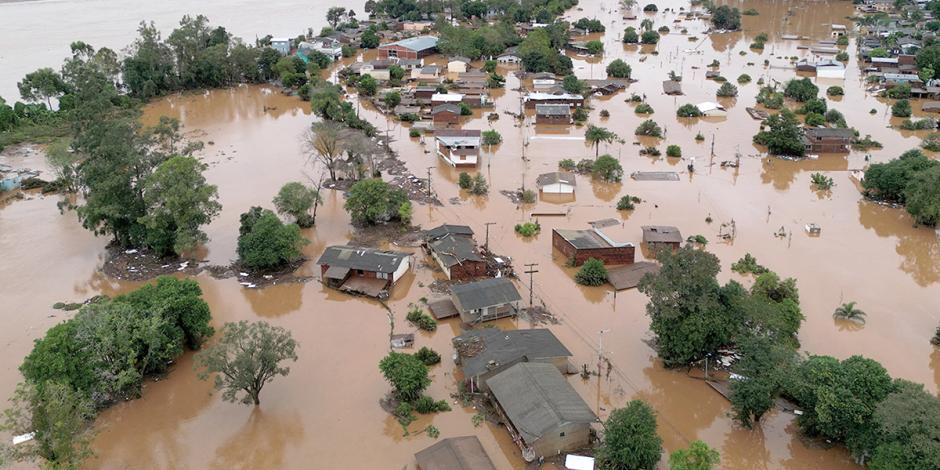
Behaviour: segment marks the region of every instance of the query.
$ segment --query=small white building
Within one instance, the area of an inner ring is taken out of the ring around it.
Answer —
[[[318,38],[312,41],[304,41],[299,44],[298,47],[299,52],[306,55],[312,52],[318,52],[328,56],[335,60],[342,56],[342,44],[337,40],[330,38]]]
[[[417,81],[438,81],[440,77],[440,68],[436,65],[428,65],[421,67],[412,69],[411,74],[411,79]]]
[[[448,73],[466,73],[470,62],[470,59],[463,57],[456,57],[449,59],[447,65],[447,69]]]
[[[727,110],[722,106],[718,103],[712,102],[705,102],[695,105],[698,109],[704,116],[711,117],[723,117],[727,115]]]
[[[539,175],[536,180],[536,185],[542,193],[549,194],[574,194],[576,186],[576,177],[572,172],[552,172]]]
[[[481,130],[442,129],[435,131],[435,145],[437,155],[444,159],[447,163],[454,167],[463,166],[475,166],[477,165],[481,142]]]
[[[518,53],[516,47],[509,48],[503,53],[496,57],[496,61],[501,64],[518,64],[522,62],[521,58]]]
[[[290,42],[290,38],[278,37],[280,38],[272,38],[270,42],[270,46],[282,55],[286,55],[290,53],[291,47]]]
[[[838,24],[831,24],[831,36],[836,38],[841,36],[845,36],[847,33],[847,29],[846,25]]]
[[[838,61],[826,59],[824,59],[816,63],[816,75],[820,78],[826,78],[845,79],[846,70],[844,64]]]
[[[442,104],[452,104],[459,105],[463,100],[464,95],[457,93],[436,93],[431,96],[432,105],[436,106]]]

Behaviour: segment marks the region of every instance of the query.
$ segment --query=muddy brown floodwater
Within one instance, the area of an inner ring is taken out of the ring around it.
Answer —
[[[829,105],[844,112],[850,125],[884,143],[884,150],[833,155],[798,162],[760,158],[750,139],[759,126],[743,109],[754,104],[758,78],[783,82],[794,75],[785,57],[808,55],[781,34],[827,38],[829,22],[843,23],[852,10],[849,2],[738,1],[739,8],[756,8],[761,15],[744,17],[744,32],[704,37],[702,21],[674,21],[683,1],[660,1],[654,23],[671,27],[652,56],[648,47],[622,46],[618,34],[643,19],[625,21],[613,2],[586,0],[567,17],[597,16],[607,24],[604,59],[573,57],[579,78],[603,78],[605,65],[618,56],[629,62],[638,81],[614,96],[592,99],[591,122],[616,130],[627,142],[600,149],[619,158],[626,171],[667,170],[680,172],[680,181],[603,184],[581,178],[573,201],[545,200],[518,207],[497,191],[533,186],[537,174],[555,169],[560,159],[593,156],[583,141],[583,127],[535,127],[530,112],[522,127],[503,112],[519,110],[519,80],[506,68],[507,88],[494,93],[499,120],[489,123],[479,111],[463,127],[500,130],[505,142],[485,152],[479,168],[491,182],[489,197],[468,197],[456,187],[457,172],[425,151],[430,143],[408,138],[407,126],[388,122],[364,102],[360,113],[394,138],[392,144],[413,174],[422,175],[432,166],[432,184],[444,207],[416,206],[414,223],[429,227],[445,222],[470,224],[481,236],[488,221],[493,251],[513,256],[515,264],[538,263],[534,295],[562,321],[549,327],[574,354],[573,364],[597,364],[598,331],[608,329],[603,350],[615,368],[609,378],[569,379],[602,419],[630,399],[641,398],[654,406],[667,453],[700,438],[721,451],[723,468],[853,468],[852,460],[843,448],[823,449],[800,438],[792,415],[773,413],[753,432],[733,425],[729,404],[701,381],[662,367],[645,341],[650,338],[642,293],[576,286],[564,259],[551,251],[551,229],[584,227],[588,221],[618,216],[634,242],[640,241],[640,224],[678,225],[684,235],[701,234],[709,239],[708,249],[722,259],[722,277],[751,281],[731,273],[728,266],[747,252],[783,276],[797,277],[806,320],[799,334],[803,351],[842,357],[860,353],[880,361],[894,376],[920,382],[935,393],[940,385],[940,354],[928,341],[940,319],[940,237],[930,229],[916,228],[905,211],[863,201],[848,172],[865,166],[865,155],[883,162],[918,144],[921,134],[892,130],[887,103],[866,93],[853,57],[845,81],[814,79],[822,87],[844,85],[845,96]],[[262,319],[290,329],[301,346],[291,374],[267,386],[257,409],[225,403],[193,374],[191,355],[184,356],[165,379],[147,384],[141,399],[114,406],[97,419],[92,468],[400,468],[413,465],[413,453],[434,442],[422,433],[403,436],[400,425],[378,405],[388,388],[376,366],[388,350],[389,316],[378,302],[345,296],[313,282],[244,290],[234,279],[216,280],[205,274],[197,276],[217,326],[229,321]],[[281,184],[318,174],[303,154],[299,138],[313,119],[306,104],[264,85],[165,98],[146,107],[145,123],[167,114],[181,119],[189,136],[209,142],[202,156],[210,166],[205,176],[218,187],[223,212],[206,230],[211,240],[201,254],[215,265],[233,259],[239,214],[254,204],[268,205]],[[8,397],[20,377],[16,369],[34,339],[65,316],[49,307],[55,302],[126,292],[139,284],[110,280],[98,272],[106,242],[82,229],[73,214],[59,215],[55,197],[32,196],[0,207],[0,295],[3,305],[1,394]],[[475,433],[499,468],[524,468],[522,458],[504,430],[492,424],[472,425],[473,410],[454,404],[454,411],[421,418],[411,430],[434,424],[444,438]],[[686,157],[696,157],[696,174],[686,172],[687,160],[641,156],[632,131],[642,120],[624,100],[632,93],[646,95],[668,137],[663,141],[643,139],[642,145],[680,144]],[[717,58],[722,75],[732,80],[744,72],[753,77],[736,99],[722,99],[729,117],[677,121],[674,110],[682,104],[713,100],[718,83],[704,80],[705,66]],[[314,261],[326,245],[349,241],[352,232],[340,193],[328,191],[304,253]],[[457,389],[450,339],[461,331],[455,320],[447,320],[433,333],[417,332],[417,346],[430,346],[442,353],[443,363],[432,368],[431,396],[445,399]],[[427,286],[441,275],[421,266],[397,285],[389,302],[396,333],[414,330],[404,319],[408,304],[431,295]],[[870,314],[864,328],[848,328],[832,321],[832,309],[852,299]],[[541,218],[542,233],[530,241],[520,238],[512,229],[534,212],[560,212],[567,215]],[[672,69],[683,76],[684,97],[663,96],[660,84]],[[831,176],[837,184],[829,194],[811,191],[809,177],[816,170]],[[644,199],[634,212],[618,214],[613,207],[624,193]],[[735,221],[738,235],[731,243],[718,238],[719,225]],[[747,49],[759,31],[771,38],[762,55]],[[722,169],[717,165],[738,153],[743,155],[739,169]],[[808,237],[801,228],[810,221],[822,225],[821,237]],[[531,326],[522,319],[499,322],[505,329]],[[299,274],[315,275],[315,266],[308,261]],[[781,226],[793,236],[781,239],[772,236]]]

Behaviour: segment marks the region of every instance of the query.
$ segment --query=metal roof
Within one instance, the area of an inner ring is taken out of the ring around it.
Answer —
[[[803,129],[808,137],[823,138],[830,137],[835,138],[852,139],[855,135],[852,129],[833,128],[823,128],[811,127]]]
[[[506,278],[496,278],[451,286],[451,294],[455,304],[460,311],[465,312],[482,308],[501,305],[521,300],[521,296],[511,281]]]
[[[478,253],[473,239],[467,236],[449,234],[428,243],[429,248],[436,253],[441,262],[448,268],[465,262],[472,261],[480,262],[484,260]]]
[[[435,48],[438,42],[438,38],[433,36],[429,36],[418,36],[401,40],[391,43],[382,45],[381,47],[398,46],[418,52]]]
[[[521,435],[526,443],[530,445],[547,433],[569,423],[590,423],[597,420],[596,415],[561,374],[553,364],[524,362],[513,366],[486,381],[495,399],[503,410],[514,427]]]
[[[593,230],[575,230],[553,229],[554,232],[559,234],[562,238],[577,249],[611,248],[611,245],[601,237]]]
[[[666,94],[682,94],[681,83],[676,81],[668,80],[663,82],[663,89]]]
[[[465,377],[472,377],[483,373],[493,368],[516,361],[524,357],[530,361],[541,359],[572,356],[571,352],[564,346],[550,330],[544,329],[501,330],[497,328],[483,328],[476,330],[471,330],[459,336],[453,338],[452,342],[458,353],[461,351],[460,344],[477,344],[472,350],[477,351],[473,356],[461,356],[460,362]]]
[[[442,224],[442,225],[426,231],[425,236],[426,239],[435,239],[448,234],[452,234],[472,236],[474,233],[470,227],[465,225]]]
[[[646,243],[682,243],[682,237],[680,232],[676,227],[670,226],[642,226],[643,236],[643,241]]]
[[[536,104],[536,114],[539,115],[566,116],[570,114],[570,104]]]
[[[497,470],[476,436],[463,436],[444,439],[415,454],[418,467],[422,470]]]
[[[401,264],[411,255],[403,252],[385,251],[362,247],[346,246],[331,246],[326,249],[317,262],[318,265],[336,266],[365,271],[391,273],[395,272]]]
[[[550,172],[538,176],[536,180],[536,186],[541,187],[559,183],[563,183],[572,186],[576,186],[576,178],[574,174],[569,172]]]
[[[639,284],[640,280],[648,273],[659,273],[660,267],[658,264],[650,262],[639,262],[622,266],[608,268],[608,282],[617,290],[622,290],[635,287]]]
[[[444,103],[446,104],[441,104],[433,107],[431,111],[432,114],[437,114],[443,112],[450,112],[459,115],[461,110],[459,106],[448,103]]]

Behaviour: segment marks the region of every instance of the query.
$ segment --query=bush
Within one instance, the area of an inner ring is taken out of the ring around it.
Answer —
[[[422,330],[429,331],[435,331],[437,327],[435,319],[426,313],[420,308],[417,306],[412,306],[406,316],[406,320]]]
[[[764,105],[767,109],[779,109],[783,106],[784,98],[783,94],[777,92],[775,88],[770,86],[766,86],[761,88],[756,98],[757,102]]]
[[[903,99],[894,103],[891,108],[891,112],[893,116],[898,117],[910,117],[912,113],[912,109],[910,103],[907,99]]]
[[[521,235],[526,238],[534,236],[540,232],[540,225],[537,221],[535,222],[527,222],[520,224],[516,224],[514,228],[515,232]]]
[[[302,258],[302,247],[310,242],[301,235],[299,227],[295,224],[286,225],[270,210],[254,207],[249,212],[242,214],[240,232],[237,244],[237,251],[240,263],[248,268],[264,271],[278,269]]]
[[[421,135],[421,131],[415,128],[411,128],[410,130],[409,128],[409,137],[414,138],[419,138]]]
[[[646,103],[640,103],[635,109],[635,113],[638,114],[653,114],[654,112],[653,108],[648,104]]]
[[[784,96],[785,96],[799,102],[805,102],[815,98],[819,91],[817,86],[808,78],[804,78],[799,80],[795,79],[788,81],[784,89]]]
[[[662,137],[662,131],[658,124],[652,120],[646,120],[637,127],[635,131],[635,135],[644,136]]]
[[[435,401],[430,397],[426,395],[423,395],[414,402],[414,410],[422,414],[426,414],[440,412],[451,411],[451,408],[446,400]]]
[[[849,59],[849,54],[844,51],[840,51],[840,52],[836,54],[835,59],[836,60],[840,62],[847,62]]]
[[[463,116],[469,116],[473,114],[473,112],[469,105],[465,103],[460,103],[459,105],[460,111],[460,115]]]
[[[695,137],[695,140],[698,142],[704,141],[705,139],[704,135],[700,132],[698,132]]]
[[[768,269],[758,263],[755,257],[748,253],[744,254],[746,255],[731,265],[731,270],[740,274],[748,274],[750,273],[758,275],[768,272]]]
[[[482,132],[482,145],[497,145],[501,143],[503,139],[498,131],[494,130],[487,130]]]
[[[654,146],[647,146],[640,150],[638,154],[643,155],[655,157],[659,157],[661,154],[660,150]]]
[[[588,114],[586,110],[581,107],[575,109],[572,115],[572,117],[575,122],[582,123],[588,119]]]
[[[458,185],[461,189],[468,190],[472,187],[473,183],[472,177],[466,172],[461,172],[458,177]]]
[[[682,154],[680,145],[669,145],[666,151],[666,155],[669,157],[677,158],[681,158]]]
[[[416,357],[421,360],[424,364],[429,366],[437,364],[441,362],[441,357],[439,353],[430,348],[426,347],[422,347],[415,354]]]
[[[660,27],[656,30],[661,34],[667,34],[670,32],[670,28],[667,26],[664,25]]]
[[[844,95],[844,91],[842,87],[838,86],[831,86],[827,88],[826,93],[827,96],[842,96]]]
[[[641,34],[640,41],[642,44],[651,45],[657,44],[660,38],[660,36],[657,32],[653,31],[645,31]]]
[[[848,37],[843,35],[843,36],[838,37],[836,43],[839,46],[846,46],[850,43]]]
[[[635,28],[631,26],[625,29],[622,41],[623,43],[632,44],[637,44],[639,41],[639,36]]]
[[[627,63],[620,59],[616,59],[607,66],[606,71],[607,75],[611,77],[620,78],[624,78],[629,79],[631,75],[632,69]]]
[[[595,454],[602,468],[619,470],[634,469],[654,469],[660,460],[662,451],[662,440],[657,433],[657,424],[654,409],[641,400],[633,400],[623,408],[613,410],[604,425],[605,432],[603,441],[599,446]]]
[[[428,368],[423,362],[413,355],[392,351],[380,361],[379,368],[388,382],[393,386],[396,397],[404,402],[413,402],[420,398],[423,391],[431,384]],[[400,414],[396,412],[399,416],[411,414],[411,407],[409,406],[401,411],[408,411]]]
[[[678,117],[701,117],[702,115],[701,111],[695,105],[689,104],[684,104],[677,109],[676,113]]]
[[[816,113],[809,113],[805,115],[804,121],[805,125],[812,127],[816,127],[823,126],[827,123],[823,115]]]
[[[822,115],[827,112],[827,105],[825,100],[823,99],[814,98],[814,99],[809,100],[801,107],[795,112],[798,114],[803,114],[814,113]]]
[[[623,174],[623,169],[620,163],[613,157],[605,154],[598,157],[593,166],[592,170],[593,176],[608,182],[617,182],[621,181]]]
[[[747,74],[742,74],[737,78],[737,82],[742,85],[751,82],[751,77]]]
[[[658,11],[658,7],[654,4],[648,4],[643,7],[643,11],[646,12],[656,12]]]
[[[607,282],[607,271],[602,261],[594,258],[589,258],[574,277],[577,284],[589,286],[598,286]]]
[[[576,167],[576,163],[571,159],[564,159],[559,162],[559,168],[567,171],[571,171],[575,169]]]
[[[931,133],[925,137],[921,143],[921,147],[929,151],[936,152],[940,151],[940,133]]]
[[[617,207],[616,205],[617,210],[631,210],[635,209],[635,204],[641,202],[640,198],[636,197],[632,197],[628,195],[624,195],[618,200]]]
[[[738,93],[737,87],[730,83],[726,82],[720,86],[716,93],[716,96],[721,97],[736,97]]]
[[[937,121],[931,118],[927,118],[923,119],[917,120],[906,119],[900,124],[901,129],[906,130],[932,130],[937,129]]]
[[[473,176],[471,185],[469,189],[470,194],[477,195],[484,195],[488,193],[488,184],[482,173],[478,173]]]
[[[833,179],[824,175],[824,174],[817,172],[811,174],[811,184],[819,190],[827,190],[831,189],[834,184]]]
[[[530,189],[522,191],[521,198],[523,202],[528,204],[535,203],[537,198],[537,193]]]
[[[911,88],[910,84],[904,83],[899,85],[894,86],[884,92],[885,96],[892,99],[907,99],[911,97]]]
[[[577,163],[576,169],[578,173],[592,173],[594,165],[594,160],[590,159],[583,159]]]

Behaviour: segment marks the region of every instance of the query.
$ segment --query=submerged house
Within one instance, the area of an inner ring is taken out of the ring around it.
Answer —
[[[521,297],[517,289],[509,279],[502,277],[451,286],[451,299],[457,312],[464,323],[473,324],[510,316],[518,314]]]
[[[576,186],[576,178],[574,173],[557,171],[559,172],[552,172],[539,175],[536,180],[536,185],[542,193],[551,194],[574,194]]]
[[[818,128],[813,127],[804,129],[803,142],[806,153],[841,153],[848,152],[852,141],[855,136],[853,130],[849,129],[831,128]]]
[[[724,107],[717,103],[713,102],[704,102],[696,105],[697,109],[701,112],[703,116],[710,117],[723,117],[727,115],[727,111]]]
[[[479,154],[481,142],[481,130],[450,130],[444,129],[435,131],[436,153],[448,163],[452,166],[476,166]]]
[[[328,246],[317,262],[321,269],[322,281],[328,286],[352,293],[357,293],[380,298],[386,298],[392,286],[407,273],[412,265],[412,255],[408,253],[351,246]]]
[[[591,424],[597,421],[596,415],[553,364],[530,362],[520,362],[486,380],[497,410],[513,439],[521,448],[524,459],[530,462],[542,457],[550,457],[589,446]]]
[[[681,95],[683,94],[681,86],[681,82],[676,81],[672,80],[668,80],[663,82],[663,90],[666,95]]]
[[[536,124],[561,124],[566,125],[571,124],[572,120],[571,107],[569,104],[535,104],[536,114]]]
[[[425,247],[427,252],[450,280],[465,280],[485,276],[487,272],[487,265],[484,258],[479,252],[470,227],[462,225],[449,225],[445,224],[425,232]]]
[[[501,330],[497,328],[483,328],[469,331],[452,339],[452,343],[455,349],[455,363],[460,366],[469,390],[474,393],[479,390],[487,391],[486,380],[519,362],[539,362],[553,364],[561,373],[567,373],[569,368],[569,358],[572,354],[549,329]]]
[[[615,241],[603,232],[603,227],[594,226],[585,230],[552,229],[552,246],[561,253],[575,266],[581,265],[590,258],[600,259],[605,265],[626,264],[634,263],[636,247],[631,243]]]
[[[444,439],[416,453],[415,457],[418,470],[496,470],[495,466],[476,436],[463,436]]]
[[[568,105],[571,107],[582,107],[584,104],[584,98],[582,95],[566,93],[560,93],[556,94],[539,92],[528,93],[524,98],[524,102],[527,109],[535,109],[537,105],[542,104]]]
[[[649,248],[655,252],[663,249],[678,250],[683,240],[680,230],[673,226],[642,226],[643,241]]]

